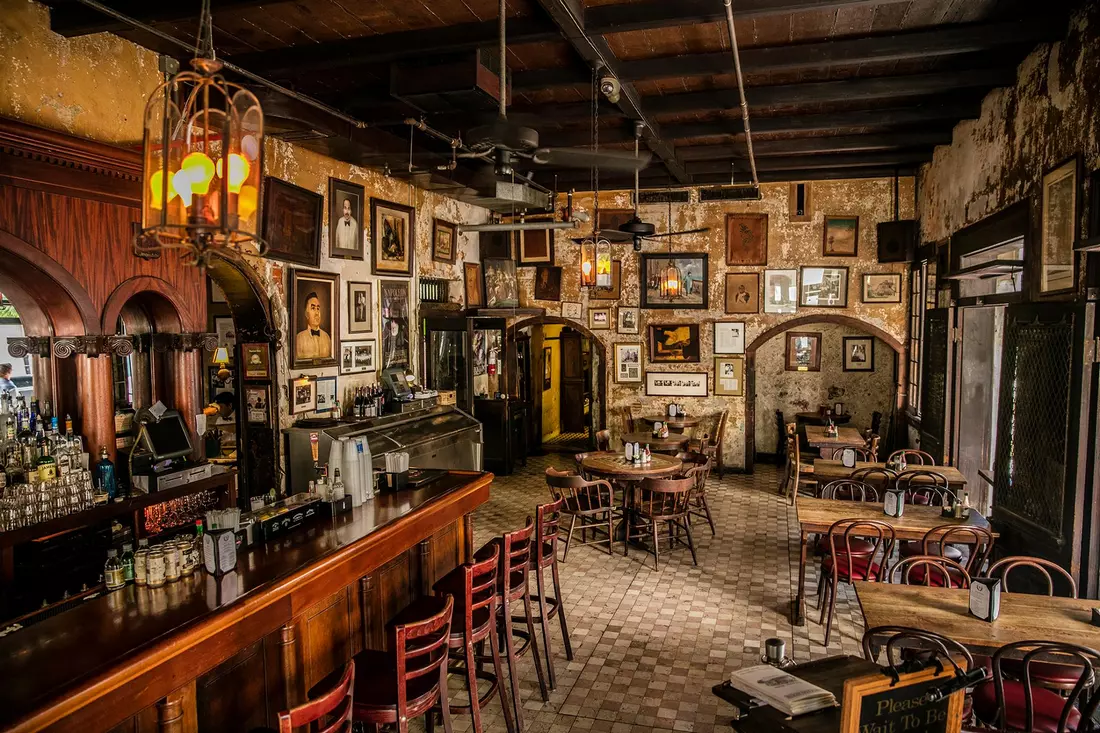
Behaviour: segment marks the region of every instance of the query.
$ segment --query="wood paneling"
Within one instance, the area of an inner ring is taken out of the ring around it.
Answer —
[[[311,688],[331,672],[347,662],[351,657],[351,619],[350,588],[345,588],[304,613],[302,642],[304,646],[303,655],[305,662],[305,686],[307,690]]]
[[[238,733],[267,725],[266,712],[268,708],[267,686],[269,678],[267,661],[265,655],[266,640],[262,640],[246,647],[229,659],[198,679],[197,684],[197,708],[199,729],[205,733]],[[230,689],[233,694],[225,694]]]

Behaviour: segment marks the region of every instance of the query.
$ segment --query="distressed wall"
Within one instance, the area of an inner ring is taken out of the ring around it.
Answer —
[[[820,405],[843,402],[852,419],[847,425],[863,431],[870,426],[873,411],[890,414],[896,386],[895,367],[895,351],[884,341],[874,337],[874,372],[843,372],[843,337],[871,335],[858,329],[839,324],[821,323],[798,327],[797,332],[821,333],[821,370],[816,372],[786,371],[785,366],[787,333],[778,334],[759,347],[756,354],[757,383],[755,444],[758,452],[771,453],[776,451],[778,426],[774,416],[777,409],[783,411],[786,423],[794,421],[796,412],[817,410]]]

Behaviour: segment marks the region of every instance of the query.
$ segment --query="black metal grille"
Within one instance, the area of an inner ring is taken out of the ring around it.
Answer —
[[[1062,536],[1073,331],[1072,316],[1055,322],[1014,317],[1010,309],[1006,317],[995,467],[994,504],[1058,537]]]
[[[926,314],[924,337],[924,365],[922,371],[921,398],[921,448],[936,457],[938,461],[942,459],[946,437],[947,380],[950,339],[948,311],[931,311]]]

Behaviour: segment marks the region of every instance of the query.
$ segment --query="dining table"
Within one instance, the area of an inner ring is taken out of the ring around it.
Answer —
[[[848,479],[856,471],[868,468],[886,469],[886,464],[879,462],[856,461],[853,467],[849,468],[844,466],[840,460],[816,459],[814,463],[814,475],[819,484],[823,486],[833,481]],[[967,482],[965,475],[954,466],[921,465],[911,464],[907,470],[912,471],[923,470],[941,475],[947,480],[948,486],[953,492],[957,493],[964,488]],[[917,477],[913,479],[914,484],[931,481],[927,478]]]
[[[613,487],[622,489],[621,505],[624,515],[624,521],[620,521],[615,530],[615,542],[625,541],[627,530],[625,518],[627,503],[628,486],[642,481],[648,478],[668,478],[678,475],[684,466],[680,459],[659,453],[652,453],[650,462],[639,465],[627,460],[623,452],[611,451],[589,452],[581,461],[581,471],[587,477],[596,477],[609,480]]]
[[[796,412],[796,421],[808,425],[824,426],[827,422],[827,418],[817,411]],[[831,417],[834,423],[838,425],[843,425],[851,421],[852,417],[850,414],[839,415],[834,413]]]
[[[623,433],[620,438],[623,443],[637,443],[644,448],[647,444],[652,451],[657,451],[667,453],[676,453],[687,449],[690,439],[686,434],[670,432],[667,437],[654,437],[651,431]]]
[[[806,425],[804,429],[807,442],[811,447],[819,449],[823,456],[827,454],[831,456],[833,450],[848,447],[865,447],[867,442],[858,429],[849,427],[837,427],[837,436],[826,436],[824,426]]]
[[[967,519],[958,519],[942,516],[942,506],[906,505],[902,517],[891,517],[883,512],[883,503],[798,497],[795,507],[800,533],[800,544],[797,594],[792,603],[792,625],[803,625],[805,613],[805,578],[809,539],[810,535],[825,535],[836,521],[848,519],[878,521],[891,525],[897,542],[922,540],[929,530],[947,525],[974,526],[993,532],[987,519],[978,512],[972,509]]]
[[[641,417],[640,419],[650,424],[660,422],[672,429],[681,431],[693,428],[701,424],[704,418],[701,416],[685,416],[681,415],[674,417],[663,415],[651,415]]]

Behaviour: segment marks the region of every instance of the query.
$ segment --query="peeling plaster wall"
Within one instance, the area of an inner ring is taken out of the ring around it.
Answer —
[[[852,419],[847,425],[862,430],[870,427],[873,411],[890,414],[896,383],[894,350],[881,339],[874,338],[874,372],[843,372],[843,337],[871,335],[844,325],[821,323],[797,328],[798,332],[821,333],[821,369],[817,372],[799,372],[785,370],[786,333],[779,334],[760,346],[756,354],[757,391],[755,443],[757,452],[773,453],[777,444],[777,425],[774,417],[776,409],[783,410],[786,422],[794,422],[796,412],[817,410],[820,405],[843,402]]]
[[[1018,67],[1015,87],[994,90],[984,98],[980,118],[962,122],[954,128],[952,145],[937,148],[932,162],[921,168],[920,215],[923,241],[937,241],[1031,195],[1032,223],[1041,221],[1041,183],[1044,173],[1074,155],[1083,154],[1086,173],[1100,167],[1100,3],[1085,1],[1071,19],[1067,36],[1060,42],[1038,46]]]
[[[858,179],[814,182],[812,191],[813,221],[796,224],[789,219],[789,184],[763,184],[761,202],[698,202],[695,194],[691,204],[673,204],[671,225],[676,231],[710,226],[710,232],[675,238],[673,251],[709,252],[709,310],[641,310],[640,335],[618,335],[613,325],[611,330],[593,332],[607,347],[608,360],[612,359],[614,343],[645,341],[648,323],[692,322],[701,324],[702,362],[677,366],[662,364],[650,367],[646,348],[644,368],[656,371],[705,371],[711,375],[708,391],[713,394],[713,322],[719,320],[746,321],[746,346],[768,329],[788,320],[813,314],[849,316],[875,326],[905,345],[907,337],[908,270],[906,264],[878,264],[876,224],[893,218],[893,179]],[[762,286],[764,269],[796,269],[804,265],[849,266],[848,308],[799,308],[796,314],[727,315],[724,311],[725,272],[759,272]],[[563,267],[562,300],[582,303],[586,328],[588,307],[639,306],[639,258],[630,244],[612,245],[612,257],[622,261],[622,296],[619,302],[590,301],[580,285],[579,248],[570,239],[590,233],[590,224],[584,229],[558,231],[555,240],[555,264]],[[768,267],[726,266],[725,261],[725,223],[726,213],[766,212],[769,216]],[[712,397],[680,399],[695,413],[716,414],[727,407],[730,411],[723,451],[723,463],[731,469],[745,466],[745,397]],[[858,257],[822,257],[824,215],[859,215]],[[645,397],[643,384],[616,384],[609,373],[607,411],[609,427],[616,433],[621,429],[618,407],[639,402],[650,409],[662,409],[669,398]],[[902,273],[902,304],[862,304],[860,296],[863,273]],[[520,268],[521,304],[547,308],[547,315],[560,315],[559,303],[533,300],[534,268]],[[641,218],[656,225],[658,232],[670,230],[668,204],[641,206]],[[913,178],[900,180],[900,218],[913,218]],[[604,209],[629,209],[630,192],[601,192],[599,205]],[[574,196],[575,208],[592,213],[593,197],[589,194]],[[757,392],[762,395],[775,389],[766,381],[757,381]],[[665,251],[665,246],[647,242],[646,252]],[[774,415],[756,415],[757,430]]]

